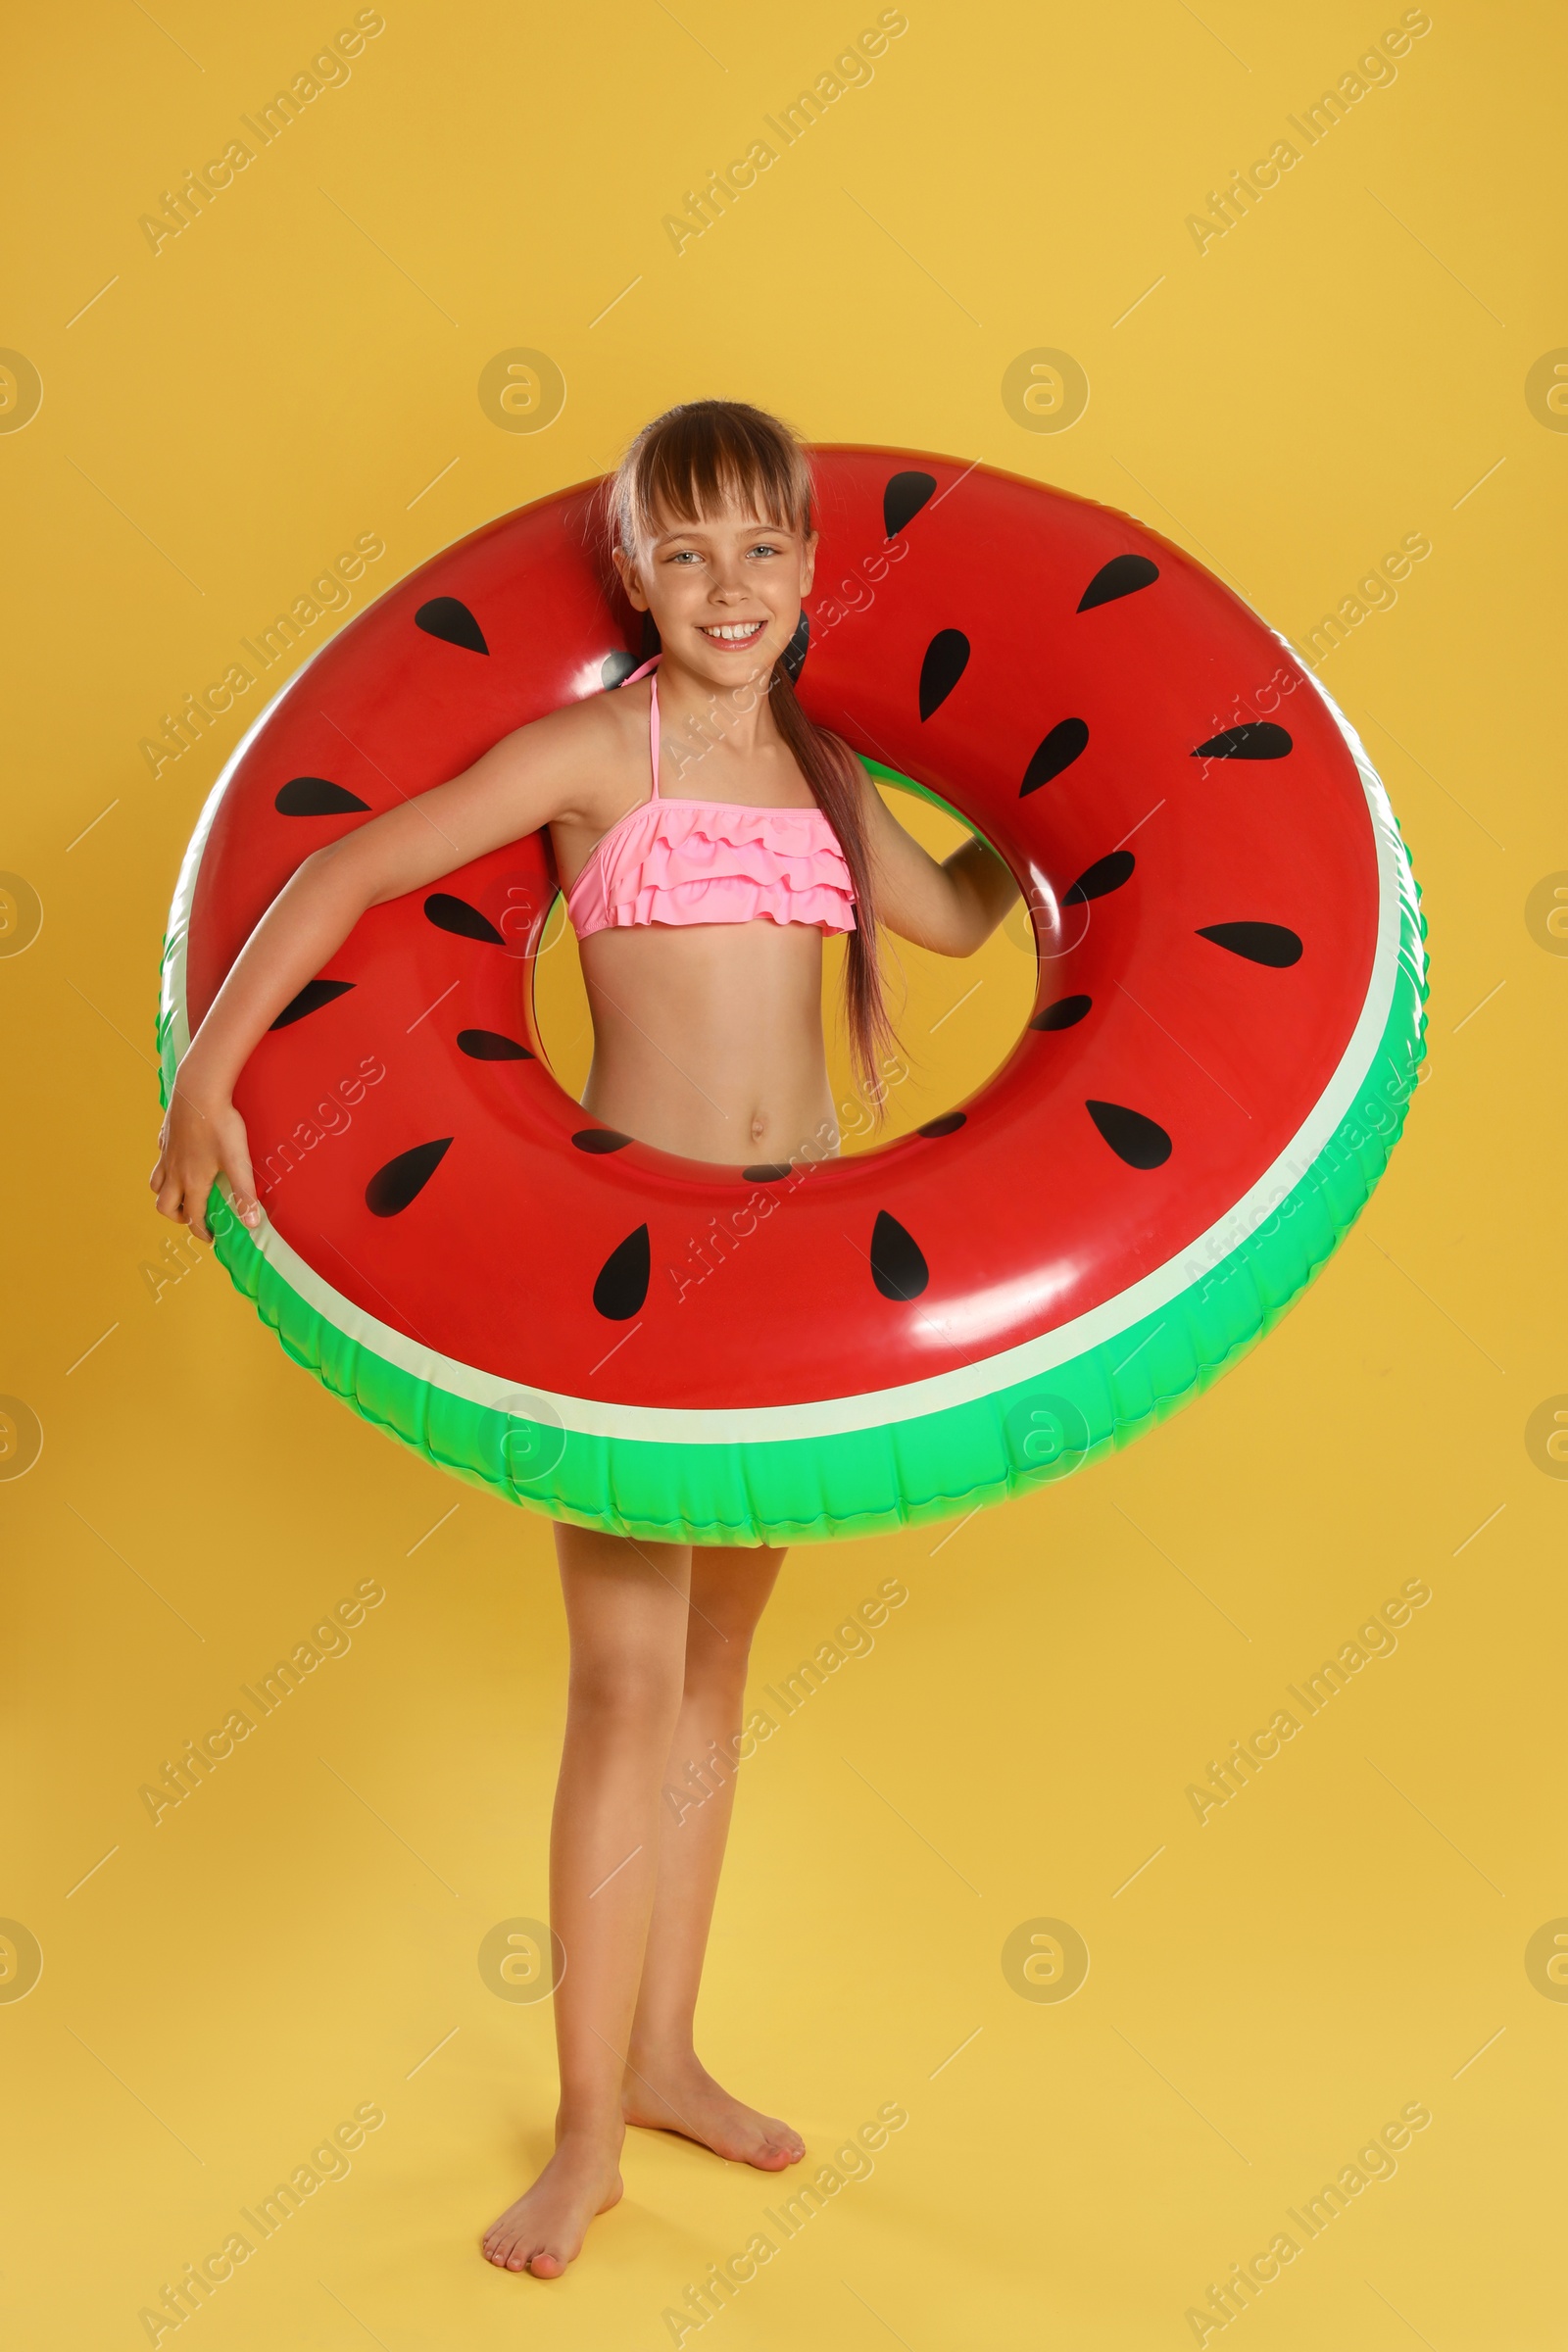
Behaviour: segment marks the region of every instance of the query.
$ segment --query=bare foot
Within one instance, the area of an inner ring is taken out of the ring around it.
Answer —
[[[482,2242],[482,2253],[493,2265],[516,2272],[527,2271],[537,2278],[557,2278],[579,2253],[591,2219],[617,2203],[623,2190],[613,2152],[602,2140],[564,2137],[532,2186],[492,2224]]]
[[[786,2124],[747,2106],[726,2092],[701,2065],[692,2051],[670,2055],[635,2053],[628,2063],[621,2105],[627,2124],[677,2132],[709,2148],[727,2160],[742,2162],[766,2171],[780,2171],[802,2159],[806,2146],[799,2133]]]

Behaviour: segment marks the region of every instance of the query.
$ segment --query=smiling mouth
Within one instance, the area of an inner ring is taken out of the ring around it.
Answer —
[[[751,645],[764,631],[767,624],[765,620],[755,620],[742,623],[724,624],[702,624],[701,631],[712,644],[722,647]]]

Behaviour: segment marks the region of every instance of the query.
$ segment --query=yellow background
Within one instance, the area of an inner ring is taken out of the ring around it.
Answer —
[[[1411,2101],[1432,2125],[1236,2322],[1252,2347],[1522,2351],[1560,2343],[1564,2005],[1526,1975],[1527,1939],[1568,1908],[1561,1818],[1562,1484],[1525,1445],[1528,1417],[1568,1386],[1562,1332],[1561,957],[1526,922],[1529,893],[1568,863],[1557,714],[1564,439],[1525,398],[1529,369],[1568,339],[1560,236],[1561,17],[1546,7],[1434,4],[1432,30],[1242,222],[1200,254],[1185,218],[1348,70],[1398,9],[1152,1],[1108,11],[911,0],[907,33],[714,227],[676,256],[661,220],[875,18],[851,7],[386,5],[384,33],[193,225],[153,255],[137,221],[351,18],[297,0],[250,13],[164,1],[18,19],[5,137],[14,248],[0,337],[40,372],[42,409],[0,442],[8,694],[0,861],[40,895],[43,930],[0,968],[9,1055],[1,1386],[40,1418],[42,1457],[0,1494],[10,1577],[8,1915],[39,1939],[43,1977],[0,2016],[7,2079],[8,2339],[20,2348],[144,2343],[138,2313],[364,2101],[385,2126],[169,2343],[401,2352],[518,2343],[652,2352],[687,2283],[746,2242],[776,2185],[675,2141],[635,2135],[625,2200],[557,2285],[487,2271],[474,2239],[546,2152],[554,2093],[549,2009],[496,1998],[476,1963],[491,1927],[544,1910],[547,1813],[563,1709],[564,1646],[548,1525],[447,1481],[348,1414],[292,1365],[209,1261],[154,1297],[155,969],[179,855],[242,712],[152,780],[137,744],[361,531],[385,535],[374,593],[486,518],[607,466],[641,420],[675,398],[716,391],[773,405],[810,435],[953,452],[1127,507],[1229,575],[1298,644],[1408,531],[1434,551],[1321,668],[1389,780],[1425,892],[1434,953],[1430,1065],[1390,1176],[1340,1257],[1272,1340],[1198,1406],[1084,1478],[961,1526],[797,1553],[758,1642],[758,1684],[776,1681],[890,1576],[909,1598],[747,1768],[701,2021],[710,2063],[829,2152],[891,2099],[910,2122],[698,2339],[742,2347],[1172,2347],[1195,2340],[1185,2314]],[[336,1658],[156,1829],[137,1790],[364,1578],[387,1594]],[[1248,1789],[1200,1827],[1185,1788],[1412,1577],[1433,1600]],[[1023,957],[1004,938],[980,964],[918,977],[909,1025],[945,1100],[1007,1049]],[[518,345],[549,353],[568,392],[548,431],[503,432],[475,392],[486,362]],[[1092,397],[1070,431],[1027,432],[1002,403],[1004,370],[1040,345],[1076,358]],[[1093,1965],[1070,2001],[1023,1999],[1000,1960],[1014,1928],[1050,1916],[1077,1929]],[[934,1037],[930,1024],[978,971],[987,986]]]

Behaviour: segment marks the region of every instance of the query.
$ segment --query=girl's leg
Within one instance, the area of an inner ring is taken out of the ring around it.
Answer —
[[[550,1914],[565,1954],[564,1974],[554,1997],[561,2080],[556,2153],[531,2188],[491,2226],[482,2250],[499,2266],[554,2278],[578,2252],[589,2222],[621,2195],[617,2161],[624,2129],[620,2097],[655,1886],[662,1785],[684,1687],[690,1546],[630,1542],[559,1524],[555,1531],[570,1642],[567,1722],[552,1830]]]
[[[627,2122],[680,2132],[730,2159],[776,2171],[800,2159],[805,2144],[791,2128],[733,2099],[700,2065],[693,2044],[694,2012],[732,1807],[735,1782],[734,1736],[740,1730],[750,1642],[783,1561],[782,1549],[693,1546],[683,1696],[669,1753],[661,1812],[658,1877],[622,2098]]]

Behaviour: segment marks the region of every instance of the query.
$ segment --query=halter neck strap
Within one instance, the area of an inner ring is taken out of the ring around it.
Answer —
[[[657,670],[661,655],[656,654],[620,682],[624,684],[633,683],[645,676],[651,676],[650,722],[650,750],[652,776],[652,799],[658,800],[661,751],[661,726],[658,696]]]

